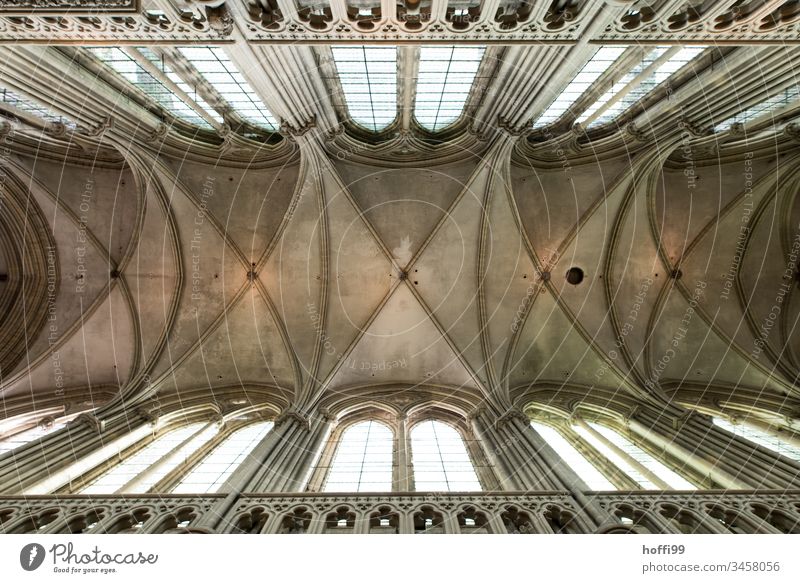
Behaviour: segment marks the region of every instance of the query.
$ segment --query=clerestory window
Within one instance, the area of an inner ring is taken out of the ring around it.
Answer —
[[[392,474],[394,437],[392,431],[386,426],[376,421],[369,420],[354,424],[342,432],[324,487],[325,492],[387,492],[392,490]]]
[[[415,486],[417,491],[478,491],[482,489],[463,439],[456,429],[440,421],[428,420],[415,425],[410,433]]]

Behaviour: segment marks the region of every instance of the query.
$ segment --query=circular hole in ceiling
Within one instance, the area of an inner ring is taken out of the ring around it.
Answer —
[[[578,267],[572,267],[567,271],[566,276],[567,282],[573,285],[578,285],[583,281],[584,277],[584,273],[582,269]]]

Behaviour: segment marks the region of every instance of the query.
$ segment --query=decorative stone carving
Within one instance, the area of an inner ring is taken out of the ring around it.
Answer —
[[[206,9],[207,19],[210,27],[221,37],[227,37],[233,32],[234,22],[233,16],[224,2],[218,6],[208,6]]]
[[[275,427],[278,427],[289,420],[294,420],[307,430],[310,429],[310,422],[309,415],[292,408],[285,411],[275,419]]]
[[[67,425],[70,426],[76,426],[85,425],[98,435],[103,432],[105,428],[105,420],[100,420],[98,417],[91,413],[81,413]]]
[[[634,140],[638,142],[650,142],[654,140],[652,133],[639,127],[632,121],[625,125],[625,134]]]
[[[713,134],[713,130],[707,127],[703,127],[686,117],[683,117],[678,120],[678,127],[681,131],[689,133],[692,137],[704,137]]]
[[[301,126],[296,128],[286,121],[284,120],[281,124],[280,129],[280,133],[287,135],[293,140],[306,134],[312,129],[317,127],[316,115],[313,115],[305,121]]]
[[[95,14],[109,12],[115,13],[136,12],[140,11],[140,0],[4,0],[0,6],[0,13],[27,14],[56,14],[69,12],[74,14],[87,13]]]

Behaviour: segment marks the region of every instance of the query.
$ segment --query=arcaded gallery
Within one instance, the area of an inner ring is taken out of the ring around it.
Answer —
[[[0,533],[158,533],[347,534],[800,533],[800,7],[798,0],[3,0],[0,14]]]

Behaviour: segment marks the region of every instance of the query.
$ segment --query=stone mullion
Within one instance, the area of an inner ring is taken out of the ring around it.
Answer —
[[[480,441],[475,435],[471,427],[469,426],[465,441],[465,445],[472,463],[483,489],[489,491],[497,491],[501,490],[501,485],[489,459],[484,450]]]
[[[416,91],[416,86],[415,81],[417,77],[419,65],[419,56],[420,52],[419,47],[407,46],[401,46],[397,48],[398,54],[398,110],[400,118],[400,126],[402,131],[406,132],[410,131],[414,114],[414,107]]]
[[[591,496],[586,495],[583,490],[584,483],[576,473],[569,467],[534,429],[524,414],[520,413],[512,416],[511,422],[522,438],[522,442],[526,444],[532,456],[537,456],[549,466],[556,489],[569,491],[579,507],[577,512],[583,515],[585,520],[594,526],[612,523],[612,519],[609,514],[598,505]]]
[[[341,428],[335,428],[328,437],[317,461],[316,466],[311,474],[306,490],[310,492],[322,492],[329,471],[331,467],[343,432]]]
[[[581,418],[577,418],[577,423],[599,441],[618,455],[658,488],[666,490],[672,489],[669,485],[652,471],[621,448],[615,444]]]
[[[557,426],[557,431],[596,469],[617,488],[624,491],[641,489],[639,484],[609,460],[601,453],[588,443],[576,432],[568,425],[568,424],[564,423]]]
[[[68,482],[55,489],[52,493],[57,495],[66,494],[78,494],[82,490],[88,486],[118,465],[135,455],[155,441],[158,437],[151,433],[122,449],[116,454],[89,468]]]
[[[19,494],[43,480],[43,475],[49,475],[64,469],[144,424],[145,420],[139,418],[134,426],[128,425],[129,420],[121,416],[113,420],[107,420],[105,429],[100,433],[82,423],[79,418],[71,422],[67,427],[41,439],[22,446],[16,451],[6,456],[4,460],[0,460],[0,492],[7,495]]]
[[[86,96],[85,84],[80,82],[71,74],[75,72],[74,66],[60,53],[54,48],[34,46],[30,47],[0,48],[0,56],[4,64],[4,83],[13,89],[29,96],[52,109],[59,114],[72,119],[88,127],[103,121],[96,108],[86,108],[81,102]],[[45,68],[40,65],[46,61],[50,66]],[[31,75],[34,70],[37,74]]]
[[[201,427],[162,456],[145,470],[139,474],[135,476],[120,488],[118,489],[117,493],[123,493],[130,490],[130,488],[134,487],[148,474],[156,470],[168,461],[172,456],[176,454],[184,447],[203,433],[212,427],[215,422],[209,422]],[[183,465],[179,462],[178,466]]]
[[[236,504],[242,492],[246,490],[245,486],[253,482],[263,468],[259,461],[267,458],[278,445],[288,437],[291,438],[291,432],[297,420],[292,417],[287,417],[282,421],[276,421],[275,426],[254,449],[245,461],[239,466],[222,486],[221,490],[227,490],[227,495],[216,502],[210,510],[194,526],[199,529],[211,532],[222,532],[227,520],[233,517]]]
[[[260,490],[254,485],[265,479],[266,472],[278,471],[279,464],[267,464],[266,460],[274,457],[276,451],[281,452],[284,448],[284,444],[293,442],[296,438],[296,425],[297,421],[293,418],[287,418],[276,421],[275,425],[222,486],[220,491],[229,492],[254,492]]]
[[[188,94],[184,91],[146,57],[134,47],[123,47],[122,50],[140,66],[169,90],[183,101],[200,117],[216,130],[221,129],[221,124],[215,119]]]
[[[243,485],[243,491],[254,492],[283,492],[287,481],[287,474],[294,470],[297,457],[305,446],[310,430],[302,421],[295,420],[288,434],[265,456],[258,459],[259,468],[255,478]]]
[[[715,483],[709,487],[720,487],[728,489],[740,489],[746,487],[744,483],[724,470],[708,462],[676,442],[671,436],[660,431],[646,427],[634,419],[630,419],[629,424],[630,430],[645,442],[639,445],[648,451],[653,449],[647,445],[652,444],[674,458],[682,461],[694,471],[703,480],[711,480]],[[649,452],[678,473],[684,473],[677,465],[665,456],[659,455],[653,451]]]
[[[414,490],[413,478],[414,474],[410,452],[410,444],[407,431],[408,421],[407,415],[402,414],[397,417],[395,428],[395,447],[393,485],[393,490],[401,492],[409,492]]]
[[[172,470],[151,488],[150,491],[155,493],[170,492],[191,472],[210,454],[230,436],[235,429],[230,429],[220,431],[194,452],[182,463]]]
[[[413,519],[414,509],[411,510],[400,512],[398,518],[398,534],[414,534],[414,528]]]
[[[517,467],[529,467],[528,474],[533,478],[525,484],[525,490],[566,490],[571,489],[554,469],[559,463],[543,440],[530,427],[527,420],[521,424],[516,414],[512,414],[511,417],[498,421],[499,429],[503,437],[504,451],[509,453],[513,458]]]
[[[695,415],[685,419],[679,432],[668,426],[668,420],[659,416],[653,419],[650,411],[643,411],[637,415],[637,419],[646,427],[661,427],[665,435],[669,435],[672,440],[690,451],[699,452],[694,455],[703,455],[721,462],[720,468],[742,483],[744,488],[795,488],[800,482],[800,473],[797,469],[787,471],[785,462],[779,456],[744,439],[733,435],[707,421],[702,421]]]

